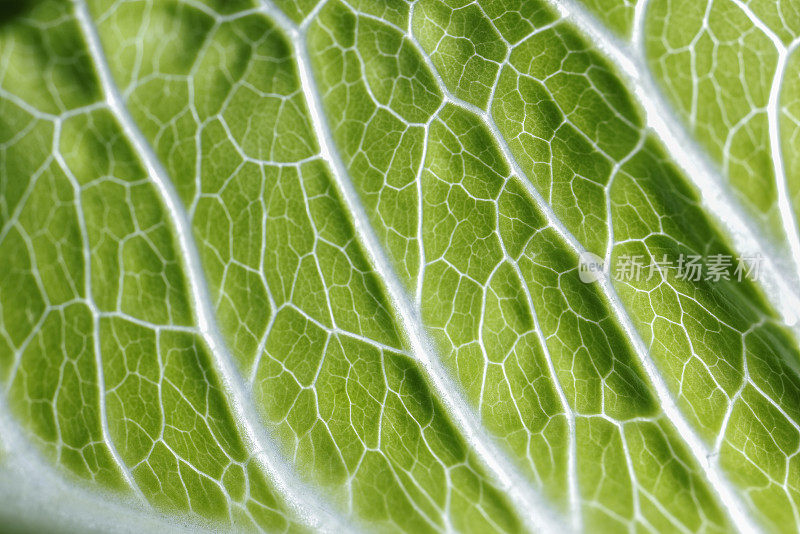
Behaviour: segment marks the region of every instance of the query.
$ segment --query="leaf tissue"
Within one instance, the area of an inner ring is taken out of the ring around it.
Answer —
[[[0,528],[12,532],[271,532],[800,533],[800,0],[20,0],[0,3]]]

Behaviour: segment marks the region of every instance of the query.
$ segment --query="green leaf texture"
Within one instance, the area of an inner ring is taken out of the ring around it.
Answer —
[[[0,530],[107,532],[224,531],[423,532],[800,532],[800,233],[800,1],[779,0],[28,0],[0,6],[0,386]],[[758,257],[758,279],[687,279],[675,271],[651,269],[661,259],[697,256],[707,268],[719,255]],[[580,277],[588,257],[617,266],[639,257],[652,275],[622,279],[607,269],[593,283]]]

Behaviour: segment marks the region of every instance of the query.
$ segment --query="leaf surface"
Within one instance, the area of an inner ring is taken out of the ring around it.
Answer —
[[[345,0],[60,2],[41,0],[0,18],[0,374],[5,392],[0,421],[6,492],[25,473],[53,494],[77,491],[61,528],[128,529],[109,518],[122,509],[149,530],[202,528],[248,531],[384,531],[793,532],[800,528],[800,429],[797,318],[800,90],[794,2],[567,1]],[[683,277],[671,264],[696,256],[707,274],[722,257],[758,259],[761,277]],[[29,528],[43,511],[19,499],[3,505],[2,516]],[[641,276],[615,276],[633,257],[642,262]],[[605,264],[596,281],[584,281],[587,260]]]

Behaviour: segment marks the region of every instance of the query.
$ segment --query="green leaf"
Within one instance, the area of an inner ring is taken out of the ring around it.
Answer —
[[[594,532],[797,532],[800,528],[800,353],[797,324],[800,307],[800,62],[800,5],[793,1],[453,0],[238,0],[30,0],[0,13],[0,282],[0,522],[18,531],[213,531]],[[689,257],[704,271],[696,280],[679,269]],[[734,272],[741,258],[756,264],[757,272]],[[634,258],[641,262],[639,276],[623,276]],[[728,257],[726,276],[711,274]]]

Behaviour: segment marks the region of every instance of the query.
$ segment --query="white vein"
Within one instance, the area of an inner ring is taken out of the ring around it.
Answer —
[[[780,131],[781,97],[781,91],[789,60],[793,52],[800,43],[800,39],[796,40],[787,47],[776,33],[769,28],[749,7],[740,0],[731,0],[748,18],[772,43],[776,50],[778,56],[767,106],[767,114],[770,148],[775,176],[778,199],[777,203],[784,228],[800,281],[800,233],[791,203],[786,172],[784,163]]]
[[[787,325],[796,325],[800,320],[800,274],[795,274],[770,243],[763,239],[761,231],[753,226],[744,210],[727,185],[716,166],[688,133],[659,89],[647,66],[643,46],[645,5],[635,11],[634,35],[637,40],[630,43],[620,41],[574,0],[546,0],[555,7],[620,69],[623,77],[644,109],[648,126],[660,139],[674,160],[701,193],[703,204],[721,224],[730,236],[736,249],[744,255],[757,255],[763,258],[762,271],[758,281]],[[789,228],[784,228],[788,240],[798,242],[791,246],[794,265],[800,266],[800,236]]]
[[[142,502],[146,502],[145,498],[127,466],[121,457],[111,437],[108,421],[106,406],[106,391],[104,375],[104,368],[100,346],[100,313],[95,303],[92,299],[92,266],[88,231],[83,213],[80,187],[77,180],[68,167],[57,147],[61,139],[61,122],[56,122],[53,138],[53,151],[54,157],[69,180],[74,192],[79,229],[81,237],[84,266],[84,292],[87,304],[91,310],[93,327],[93,348],[96,370],[99,415],[101,432],[103,439],[128,486]]]
[[[580,508],[581,503],[577,472],[577,434],[575,418],[575,413],[568,401],[562,384],[557,375],[546,338],[540,324],[530,291],[525,284],[525,279],[517,262],[508,257],[506,259],[512,266],[524,289],[527,304],[532,316],[534,327],[543,351],[547,368],[560,403],[564,409],[569,433],[569,440],[567,461],[568,485],[568,492],[570,507],[572,512],[570,517],[572,529],[576,532],[582,531],[582,514]]]
[[[529,289],[526,284],[518,263],[508,253],[502,238],[498,231],[498,236],[504,256],[504,260],[512,267],[524,290],[527,305],[532,317],[535,332],[540,342],[545,358],[546,366],[567,421],[569,441],[567,460],[567,476],[569,505],[571,510],[570,521],[572,529],[576,532],[582,531],[582,515],[580,509],[580,493],[577,475],[577,435],[574,411],[568,401],[563,386],[558,378],[548,346],[546,337],[540,325],[537,312]],[[412,3],[408,17],[409,27],[405,35],[418,51],[435,79],[444,96],[443,102],[455,104],[469,109],[474,113],[481,113],[479,109],[455,97],[449,90],[442,79],[431,58],[421,46],[413,32],[414,9],[417,3]],[[485,302],[481,315],[481,326],[485,315]],[[497,85],[496,80],[492,87],[492,95]],[[481,400],[483,397],[484,377],[482,384]],[[426,135],[425,146],[426,151],[428,139]],[[481,338],[481,350],[485,349]],[[482,335],[483,326],[478,328]],[[498,209],[496,213],[498,219],[500,214]],[[403,33],[401,29],[395,28],[398,32]],[[420,211],[420,228],[422,216]],[[484,292],[484,302],[486,297],[486,292]],[[423,155],[422,166],[425,160]],[[490,96],[489,101],[494,97]]]
[[[76,3],[75,14],[85,38],[109,107],[115,115],[126,135],[140,156],[148,174],[158,190],[172,221],[182,255],[193,302],[193,311],[199,332],[213,354],[219,376],[230,399],[233,411],[244,432],[246,441],[259,464],[267,473],[274,485],[300,519],[315,528],[327,531],[342,530],[342,521],[330,507],[320,499],[292,473],[266,434],[240,375],[234,366],[233,361],[216,322],[214,310],[187,214],[166,172],[155,153],[131,116],[116,85],[104,54],[98,34],[85,3],[81,1]]]
[[[798,273],[798,279],[800,279],[800,229],[791,204],[786,171],[784,165],[780,131],[780,101],[782,84],[786,73],[787,65],[793,51],[797,49],[799,41],[795,41],[790,48],[778,48],[778,61],[776,70],[773,80],[769,98],[767,112],[771,153],[776,180],[778,199],[778,205],[781,217]]]
[[[758,532],[759,530],[746,512],[747,508],[728,481],[717,462],[712,461],[712,452],[694,431],[677,406],[662,376],[613,285],[607,272],[602,271],[598,278],[598,282],[622,328],[632,344],[658,398],[663,411],[687,445],[691,453],[701,467],[710,485],[718,495],[723,506],[733,520],[733,524],[742,532]],[[549,224],[581,258],[587,251],[577,239],[564,225],[553,211],[551,207],[534,186],[515,158],[510,147],[500,131],[490,113],[452,95],[436,69],[430,57],[417,45],[418,49],[448,100],[470,111],[481,118],[497,141],[503,155],[515,174],[519,176],[528,193],[545,217]]]
[[[315,83],[305,39],[307,26],[314,18],[313,13],[306,18],[306,23],[298,26],[266,0],[263,3],[266,14],[278,23],[289,36],[294,44],[300,79],[315,130],[318,134],[321,154],[330,166],[346,205],[353,217],[356,231],[375,270],[380,273],[392,305],[399,319],[411,350],[425,370],[434,390],[454,420],[465,439],[496,480],[499,488],[505,492],[531,530],[537,532],[558,532],[566,526],[539,494],[535,492],[501,450],[486,433],[450,376],[436,356],[418,313],[410,302],[406,291],[397,276],[374,231],[364,208],[335,147],[330,128],[325,118],[321,97]]]

